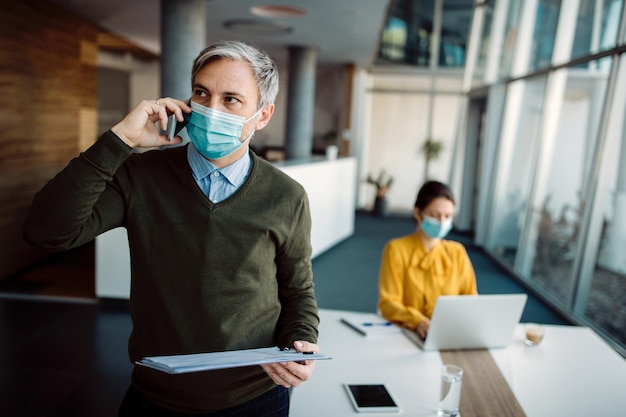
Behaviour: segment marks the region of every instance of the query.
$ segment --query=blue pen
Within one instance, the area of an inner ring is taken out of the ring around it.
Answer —
[[[366,322],[362,324],[367,327],[374,326],[391,326],[392,324],[391,322],[377,323]]]

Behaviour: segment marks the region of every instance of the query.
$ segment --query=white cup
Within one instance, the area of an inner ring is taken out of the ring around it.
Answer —
[[[459,409],[462,383],[463,369],[455,365],[445,364],[442,366],[440,398],[437,412],[438,416],[451,417],[457,416],[459,413]]]

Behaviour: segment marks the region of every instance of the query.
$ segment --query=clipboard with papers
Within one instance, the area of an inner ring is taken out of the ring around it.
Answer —
[[[312,352],[298,352],[292,349],[282,350],[277,347],[262,348],[217,352],[145,357],[136,364],[146,366],[170,374],[177,374],[257,365],[269,363],[314,360],[321,360],[332,359],[329,356]]]

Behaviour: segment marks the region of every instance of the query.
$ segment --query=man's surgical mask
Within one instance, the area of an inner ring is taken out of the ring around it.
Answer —
[[[424,216],[420,226],[427,236],[433,239],[441,239],[445,237],[450,231],[452,227],[452,218],[448,219],[441,222],[433,217]]]
[[[219,111],[196,103],[192,101],[191,106],[192,111],[186,128],[190,140],[197,150],[204,156],[209,159],[219,159],[227,156],[233,153],[243,146],[243,144],[252,137],[253,132],[242,142],[240,139],[243,128],[246,122],[250,121],[260,113],[262,109],[259,109],[254,115],[247,119],[243,117]]]

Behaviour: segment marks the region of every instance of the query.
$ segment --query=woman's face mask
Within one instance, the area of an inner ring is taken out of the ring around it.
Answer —
[[[209,159],[219,159],[227,156],[233,153],[242,147],[244,143],[252,137],[254,131],[243,141],[240,140],[243,128],[246,122],[250,121],[260,113],[262,109],[259,109],[254,115],[247,119],[243,117],[219,111],[196,103],[192,101],[191,104],[192,112],[186,127],[188,135],[192,143],[201,154]]]
[[[432,217],[424,216],[422,222],[421,220],[420,226],[427,236],[433,239],[441,239],[445,237],[450,231],[452,227],[452,218],[447,219],[442,222]]]

